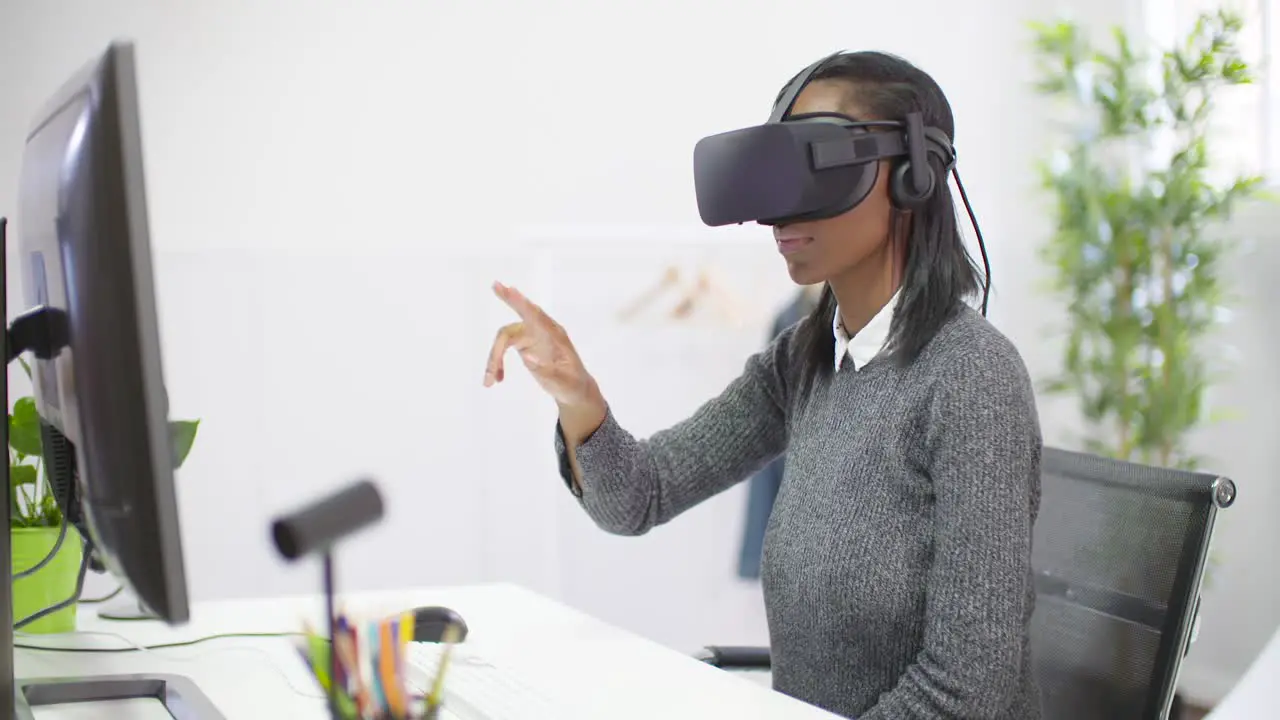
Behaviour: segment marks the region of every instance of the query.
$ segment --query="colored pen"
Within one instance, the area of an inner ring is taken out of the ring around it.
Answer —
[[[458,630],[456,625],[450,624],[445,628],[442,639],[444,646],[431,691],[427,698],[426,705],[426,712],[429,717],[435,717],[438,713],[438,709],[442,703],[445,679],[454,646],[457,640]]]
[[[404,717],[407,710],[403,686],[398,672],[399,666],[399,641],[400,635],[398,619],[388,619],[381,623],[380,651],[378,669],[381,674],[383,683],[392,717],[399,719]]]
[[[408,644],[412,641],[414,625],[414,615],[409,612],[401,613],[398,624],[398,635],[394,660],[398,691],[402,696],[404,704],[404,712],[406,718],[410,717],[413,711],[414,696],[408,684],[407,657],[406,659]]]
[[[377,623],[370,623],[367,638],[368,645],[367,664],[370,669],[370,678],[376,717],[384,716],[388,710],[388,705],[386,693],[378,668],[377,659],[381,650],[381,639]]]
[[[321,636],[317,635],[309,625],[304,625],[306,650],[310,668],[324,691],[328,692],[330,684],[327,643]]]
[[[335,639],[335,646],[343,672],[343,688],[354,697],[355,703],[361,715],[370,711],[368,692],[360,662],[359,644],[355,627],[344,617],[340,617],[338,624],[339,631]]]
[[[328,693],[330,688],[332,679],[329,670],[329,657],[330,649],[328,640],[312,631],[309,627],[304,627],[305,639],[298,649],[324,692]],[[356,718],[357,709],[351,698],[342,688],[338,687],[337,697],[338,705],[338,712],[345,718]]]

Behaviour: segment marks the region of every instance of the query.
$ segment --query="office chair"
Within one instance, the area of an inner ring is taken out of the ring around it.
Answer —
[[[1196,630],[1200,588],[1217,511],[1233,504],[1237,491],[1232,480],[1202,473],[1157,468],[1047,447],[1042,458],[1042,500],[1034,535],[1032,563],[1038,600],[1030,629],[1034,668],[1042,694],[1043,720],[1110,718],[1164,720],[1174,703],[1177,675]],[[710,646],[698,655],[704,661],[724,669],[769,669],[768,648]]]

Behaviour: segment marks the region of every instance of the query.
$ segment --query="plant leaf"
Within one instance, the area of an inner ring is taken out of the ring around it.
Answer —
[[[24,456],[37,457],[41,456],[42,448],[39,417],[36,411],[34,398],[28,396],[17,400],[12,414],[9,418],[9,441],[11,449]]]
[[[28,464],[10,464],[10,486],[32,485],[36,484],[38,476],[36,467]]]
[[[192,448],[199,428],[199,420],[170,421],[170,432],[174,462],[174,469],[180,468],[184,463]]]
[[[62,514],[52,493],[42,496],[40,504],[40,516],[42,525],[50,527],[58,527],[62,522]]]

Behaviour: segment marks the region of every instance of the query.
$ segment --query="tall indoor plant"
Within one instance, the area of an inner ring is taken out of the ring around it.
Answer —
[[[65,601],[73,595],[82,558],[80,540],[75,530],[69,528],[59,545],[58,540],[62,530],[63,516],[55,502],[45,472],[39,421],[34,399],[29,396],[17,399],[9,416],[9,463],[13,573],[13,602],[15,622]],[[170,422],[175,468],[182,466],[193,445],[200,421],[196,420]],[[75,604],[43,617],[22,628],[24,632],[41,633],[69,632],[75,629]],[[41,563],[57,546],[57,550],[42,567],[24,578],[18,576]]]
[[[1209,124],[1215,110],[1214,93],[1227,86],[1249,83],[1251,74],[1236,45],[1243,21],[1232,13],[1221,11],[1200,16],[1188,34],[1170,49],[1137,49],[1124,29],[1114,29],[1111,49],[1094,46],[1082,28],[1069,22],[1036,26],[1036,53],[1040,68],[1038,90],[1059,104],[1057,117],[1068,117],[1056,154],[1043,168],[1043,183],[1056,204],[1056,226],[1042,253],[1051,270],[1052,287],[1065,300],[1067,315],[1062,373],[1045,385],[1048,392],[1076,396],[1089,430],[1085,448],[1093,453],[1167,467],[1194,468],[1198,460],[1188,447],[1188,434],[1208,417],[1204,394],[1217,373],[1209,340],[1227,303],[1224,257],[1231,248],[1222,223],[1241,200],[1258,192],[1261,178],[1244,176],[1216,183],[1211,173],[1213,135]]]
[[[1082,27],[1068,22],[1035,26],[1035,49],[1040,71],[1038,90],[1056,103],[1054,118],[1065,118],[1056,153],[1042,168],[1043,184],[1056,205],[1054,231],[1043,249],[1054,291],[1064,300],[1067,312],[1061,373],[1043,386],[1047,392],[1075,397],[1086,424],[1085,449],[1096,454],[1166,467],[1195,469],[1200,461],[1190,449],[1189,434],[1212,415],[1206,409],[1205,392],[1220,371],[1210,360],[1220,356],[1210,342],[1222,310],[1229,304],[1224,259],[1232,248],[1223,223],[1238,203],[1260,190],[1260,178],[1244,176],[1216,182],[1212,172],[1214,92],[1251,81],[1249,70],[1236,45],[1243,21],[1232,13],[1221,11],[1199,15],[1190,31],[1171,48],[1137,47],[1123,28],[1114,28],[1109,49],[1093,44]],[[1099,556],[1101,567],[1117,567],[1110,555],[1138,543],[1176,542],[1174,526],[1147,522],[1118,511],[1111,527],[1097,531],[1115,534],[1116,542],[1103,538],[1081,550]],[[1101,665],[1109,654],[1121,668],[1130,663],[1131,639],[1125,634],[1096,649],[1093,660]],[[1147,573],[1136,572],[1117,580],[1123,592],[1138,598],[1160,593]],[[1134,505],[1129,512],[1142,513],[1150,508]]]

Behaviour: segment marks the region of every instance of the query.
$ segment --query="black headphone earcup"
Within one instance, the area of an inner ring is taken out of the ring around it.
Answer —
[[[925,192],[916,194],[914,187],[913,169],[910,161],[902,160],[894,166],[890,180],[890,188],[891,198],[896,206],[902,209],[914,209],[926,202],[934,193],[936,185],[936,178],[932,168],[926,164],[924,172],[927,179]]]

